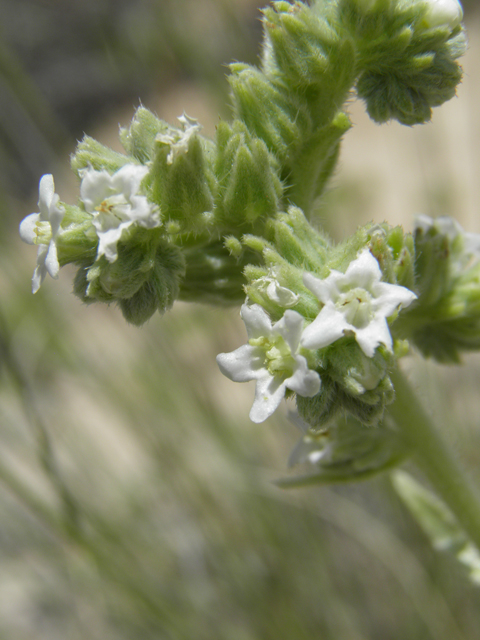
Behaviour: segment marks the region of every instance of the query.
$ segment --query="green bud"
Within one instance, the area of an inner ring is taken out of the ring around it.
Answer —
[[[276,320],[280,319],[286,307],[291,308],[307,317],[315,317],[318,310],[318,302],[310,291],[303,285],[303,275],[305,270],[318,272],[324,269],[324,274],[328,275],[327,261],[331,246],[329,240],[312,228],[299,208],[291,206],[286,214],[281,213],[269,221],[266,231],[267,239],[248,235],[243,237],[244,244],[254,251],[261,252],[265,267],[260,269],[250,265],[244,271],[249,284],[244,288],[251,301],[259,304]],[[285,303],[295,300],[295,304]],[[291,292],[286,293],[284,289]]]
[[[77,148],[71,159],[71,166],[74,172],[78,175],[80,170],[90,167],[98,171],[105,169],[112,174],[119,170],[122,166],[134,160],[129,156],[116,152],[88,136],[84,136],[81,142],[78,143]]]
[[[170,127],[164,132],[157,135],[155,143],[154,156],[146,185],[150,200],[158,204],[166,221],[176,221],[182,233],[201,233],[207,231],[214,220],[204,214],[212,211],[216,184],[209,157],[212,153],[211,144],[197,134],[199,127],[194,121],[184,116],[185,130]]]
[[[352,338],[338,341],[317,353],[321,363],[316,367],[321,376],[322,383],[321,392],[312,398],[303,398],[297,395],[297,408],[302,419],[313,428],[320,428],[326,425],[340,412],[347,412],[365,425],[376,425],[382,418],[386,407],[393,402],[395,394],[388,372],[395,362],[394,357],[384,349],[377,349],[373,357],[368,359]]]
[[[205,303],[223,306],[241,304],[245,298],[245,279],[243,271],[247,264],[259,261],[259,256],[253,252],[235,243],[235,252],[240,249],[239,253],[232,255],[222,240],[217,240],[182,248],[182,254],[186,262],[186,273],[181,285],[179,298],[184,301]],[[232,239],[230,239],[229,245],[232,246]]]
[[[158,135],[167,132],[170,127],[165,121],[159,119],[151,112],[143,107],[139,107],[136,111],[129,128],[120,128],[120,139],[127,153],[131,156],[137,159],[140,163],[145,164],[154,158],[155,150],[156,146],[155,141]]]
[[[310,133],[312,128],[311,120],[301,101],[288,94],[287,88],[283,87],[283,91],[259,70],[254,67],[244,64],[235,63],[230,66],[231,74],[228,79],[231,87],[236,117],[243,121],[251,133],[264,141],[270,151],[275,154],[282,164],[286,164],[289,157],[294,156],[296,148],[306,134]]]
[[[125,318],[129,322],[138,326],[144,323],[157,311],[163,313],[172,307],[174,302],[179,297],[180,285],[185,270],[183,257],[180,252],[170,245],[165,244],[157,249],[154,267],[151,271],[148,278],[138,290],[131,297],[119,299],[119,305]]]
[[[365,234],[371,252],[378,261],[385,281],[403,286],[415,290],[415,276],[414,272],[415,254],[415,248],[412,234],[406,234],[400,226],[392,227],[386,223],[382,224],[368,224],[356,233],[361,235]]]
[[[299,94],[307,105],[316,126],[325,126],[334,116],[346,98],[355,78],[355,53],[350,38],[345,38],[336,31],[321,10],[317,10],[302,3],[275,2],[264,11],[264,23],[266,36],[278,70],[289,89]]]
[[[328,181],[334,170],[339,156],[341,137],[351,128],[351,122],[347,114],[339,111],[330,123],[317,129],[310,134],[307,139],[303,141],[304,145],[292,159],[289,168],[289,182],[290,186],[286,191],[288,200],[303,209],[308,218],[313,210],[315,203],[322,194]]]
[[[243,250],[242,244],[238,238],[231,236],[227,236],[225,239],[224,244],[230,255],[238,259],[241,257]]]
[[[216,201],[215,217],[217,222],[237,235],[241,229],[252,225],[276,214],[279,207],[279,200],[282,194],[282,186],[277,174],[278,164],[263,141],[250,135],[245,125],[235,120],[232,127],[222,121],[217,128],[217,156],[215,170],[218,180],[218,191]]]
[[[56,238],[57,255],[60,267],[70,263],[78,263],[89,259],[93,262],[97,251],[98,237],[92,223],[92,216],[79,207],[62,203],[65,213],[62,220],[61,229]]]

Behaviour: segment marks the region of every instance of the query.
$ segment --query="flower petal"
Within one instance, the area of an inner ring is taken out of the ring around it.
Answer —
[[[306,358],[300,355],[296,355],[294,358],[296,363],[296,368],[292,376],[285,380],[286,387],[303,397],[312,397],[319,393],[321,385],[321,380],[318,372],[309,369]]]
[[[48,246],[44,262],[45,268],[48,273],[52,278],[57,279],[59,275],[60,266],[58,261],[57,250],[55,243],[51,241]]]
[[[149,171],[146,166],[129,163],[120,168],[116,173],[111,176],[111,184],[112,188],[115,192],[124,194],[127,200],[131,201],[132,197],[136,195],[140,187],[141,182],[145,178]]]
[[[345,274],[345,281],[356,287],[362,288],[369,291],[374,283],[381,281],[382,273],[379,264],[367,247],[360,252],[355,260],[350,263]]]
[[[251,305],[244,304],[241,308],[240,314],[243,321],[244,321],[249,339],[258,338],[264,336],[270,336],[272,332],[272,323],[267,313],[260,305],[256,304]]]
[[[418,296],[409,289],[399,285],[393,285],[388,283],[380,282],[371,287],[374,298],[371,303],[376,315],[378,314],[388,318],[400,307],[404,308],[410,305]]]
[[[49,220],[50,209],[55,193],[53,174],[46,174],[40,179],[39,186],[39,199],[38,203],[40,211],[40,218],[43,220]]]
[[[303,273],[303,280],[304,284],[321,302],[325,304],[330,300],[334,300],[338,297],[339,293],[337,285],[337,280],[345,275],[332,269],[327,279],[322,280],[307,272]]]
[[[266,277],[265,280],[269,280],[266,290],[267,296],[273,301],[283,308],[294,306],[298,301],[300,297],[289,289],[280,285],[275,277],[270,278]]]
[[[392,353],[393,343],[388,324],[384,316],[374,318],[366,327],[360,329],[352,326],[352,329],[355,333],[356,340],[360,347],[367,357],[373,357],[376,347],[380,344],[384,344],[387,349]]]
[[[99,241],[97,253],[97,259],[104,255],[108,262],[113,263],[118,258],[117,245],[124,229],[129,226],[129,221],[126,224],[122,224],[115,228],[112,228],[102,232],[98,232]]]
[[[29,244],[35,244],[35,240],[36,236],[35,230],[38,222],[40,218],[40,213],[32,213],[22,220],[19,227],[19,231],[21,239],[25,242]]]
[[[255,399],[249,415],[250,419],[255,423],[261,423],[274,413],[280,404],[285,394],[286,387],[285,382],[280,378],[276,378],[265,372],[265,375],[257,380],[255,392]]]
[[[317,317],[311,324],[307,326],[303,332],[301,342],[303,347],[311,349],[319,349],[327,346],[343,336],[345,329],[355,329],[345,319],[344,315],[336,309],[334,303],[329,300],[322,309]]]
[[[106,170],[97,171],[92,168],[81,170],[80,198],[84,204],[86,211],[94,214],[96,205],[97,206],[108,197],[113,194],[111,176]]]
[[[268,373],[264,366],[265,357],[263,351],[256,347],[246,344],[232,352],[219,354],[216,358],[219,368],[224,375],[235,382],[245,382],[256,379],[262,376],[264,371]]]
[[[37,263],[32,279],[32,293],[35,294],[39,289],[46,276],[47,272],[45,262],[46,256],[48,249],[47,245],[41,245],[38,250],[37,259]]]
[[[292,354],[296,353],[298,349],[302,335],[303,324],[304,320],[303,316],[292,310],[286,310],[284,315],[272,328],[273,332],[280,334],[288,345]]]

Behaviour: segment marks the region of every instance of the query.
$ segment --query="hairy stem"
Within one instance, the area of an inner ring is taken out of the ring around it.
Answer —
[[[414,458],[418,466],[425,474],[438,494],[448,506],[465,532],[480,551],[480,497],[459,465],[451,450],[443,441],[438,430],[426,412],[401,372],[397,371],[390,376],[396,391],[396,399],[390,410],[391,415],[401,429],[406,440],[412,448]]]

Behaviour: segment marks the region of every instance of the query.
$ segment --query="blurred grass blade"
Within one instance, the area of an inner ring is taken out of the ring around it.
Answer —
[[[397,471],[392,474],[393,485],[400,497],[437,550],[451,552],[467,569],[471,580],[480,587],[480,553],[468,539],[457,523],[453,515],[447,507],[438,497],[421,485],[409,474],[403,471]]]

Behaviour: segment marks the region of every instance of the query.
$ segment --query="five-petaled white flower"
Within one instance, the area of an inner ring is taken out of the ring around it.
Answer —
[[[54,181],[51,173],[42,177],[39,184],[39,213],[32,213],[21,222],[19,231],[22,240],[30,244],[38,244],[37,263],[32,280],[32,292],[36,293],[40,287],[47,273],[53,278],[58,278],[60,268],[57,253],[56,240],[65,211],[64,207],[59,204],[59,196],[55,192]]]
[[[459,0],[426,0],[425,4],[427,5],[424,18],[429,28],[447,26],[453,29],[459,25],[463,18],[463,10]]]
[[[235,382],[243,382],[256,380],[255,399],[250,412],[250,419],[257,423],[262,422],[276,410],[288,389],[305,397],[311,397],[319,393],[321,381],[318,372],[309,369],[306,358],[298,353],[304,320],[300,314],[288,309],[282,318],[273,325],[268,315],[262,307],[256,304],[249,306],[245,303],[241,309],[241,316],[246,326],[249,342],[231,353],[222,353],[217,356],[217,362],[223,374]]]
[[[97,171],[92,168],[83,169],[80,174],[82,179],[80,187],[80,197],[84,204],[86,211],[92,214],[93,218],[92,222],[96,230],[99,240],[97,259],[104,255],[109,262],[113,262],[118,258],[117,245],[125,229],[135,224],[148,228],[156,227],[160,225],[158,208],[147,200],[146,196],[138,195],[139,186],[148,172],[148,168],[142,165],[126,164],[112,175],[106,170]]]
[[[360,252],[355,260],[350,263],[345,274],[332,269],[327,279],[321,280],[309,273],[303,275],[304,285],[323,303],[323,307],[314,321],[304,329],[301,342],[302,346],[312,349],[319,349],[329,345],[346,334],[353,333],[357,342],[367,357],[373,357],[376,347],[382,344],[392,352],[392,339],[387,320],[398,308],[408,306],[417,296],[405,287],[381,282],[382,273],[378,263],[367,248]]]
[[[177,157],[188,152],[189,141],[192,136],[200,131],[201,127],[197,120],[188,116],[187,114],[183,113],[183,115],[178,118],[182,126],[183,131],[170,128],[167,133],[158,133],[155,140],[171,147],[167,157],[167,164],[171,165],[175,159]]]

